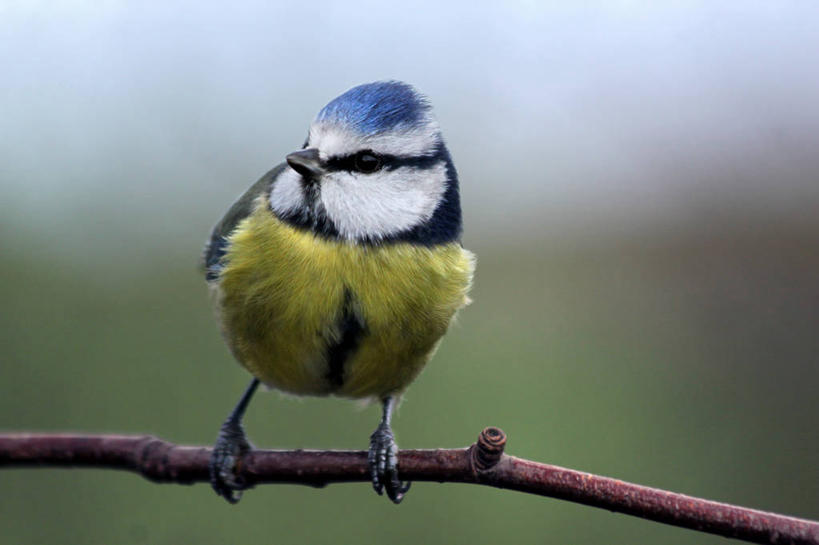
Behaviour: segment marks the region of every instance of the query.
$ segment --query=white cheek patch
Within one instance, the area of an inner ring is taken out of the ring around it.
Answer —
[[[305,209],[307,205],[302,187],[301,176],[290,168],[285,168],[274,182],[270,196],[270,204],[272,209],[278,214],[284,215]]]
[[[364,149],[370,149],[376,153],[401,157],[432,155],[441,141],[440,130],[437,122],[430,117],[426,122],[419,126],[407,127],[403,130],[399,127],[388,132],[371,135],[363,135],[344,128],[336,124],[323,122],[314,122],[311,126],[309,136],[309,143],[310,147],[318,148],[321,158],[325,160],[330,157],[344,156],[353,154]]]
[[[442,198],[446,187],[446,166],[443,161],[430,168],[422,169],[411,167],[405,167],[368,174],[353,173],[342,171],[329,174],[321,179],[321,200],[328,216],[337,229],[341,238],[350,240],[366,238],[382,239],[409,229],[430,219]]]

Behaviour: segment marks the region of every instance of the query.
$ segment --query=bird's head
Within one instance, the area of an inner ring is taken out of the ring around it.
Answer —
[[[287,155],[288,166],[274,182],[270,195],[271,208],[281,219],[326,237],[355,242],[376,243],[391,241],[407,241],[430,244],[457,240],[460,234],[461,220],[457,175],[428,101],[410,85],[395,81],[383,81],[356,86],[329,102],[318,114],[310,127],[303,149]]]

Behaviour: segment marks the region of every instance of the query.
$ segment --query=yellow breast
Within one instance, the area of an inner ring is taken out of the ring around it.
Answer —
[[[347,397],[383,396],[400,392],[412,381],[431,356],[457,310],[467,304],[475,257],[456,243],[427,247],[405,243],[371,246],[328,240],[280,222],[269,210],[263,198],[257,201],[253,214],[241,222],[230,237],[225,267],[220,276],[218,306],[224,333],[237,359],[255,376],[271,386],[297,394],[335,394]],[[345,336],[345,323],[354,320],[355,336]]]

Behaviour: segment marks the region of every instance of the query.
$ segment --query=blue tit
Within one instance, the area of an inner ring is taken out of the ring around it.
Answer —
[[[358,85],[329,102],[315,117],[303,148],[286,156],[286,161],[269,171],[236,202],[214,228],[204,252],[204,266],[223,334],[236,360],[255,377],[220,431],[210,464],[211,482],[217,493],[234,504],[244,488],[233,469],[238,458],[250,448],[240,422],[258,383],[293,394],[379,399],[383,405],[383,417],[369,441],[369,463],[374,489],[398,504],[410,485],[398,479],[397,449],[390,423],[396,401],[432,356],[457,311],[467,304],[475,257],[460,244],[462,224],[457,174],[428,101],[410,85],[392,80]]]

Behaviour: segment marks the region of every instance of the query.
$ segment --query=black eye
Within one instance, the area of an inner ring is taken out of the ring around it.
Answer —
[[[369,151],[363,151],[356,154],[354,158],[354,165],[356,170],[363,173],[371,173],[377,171],[382,165],[381,157]]]

